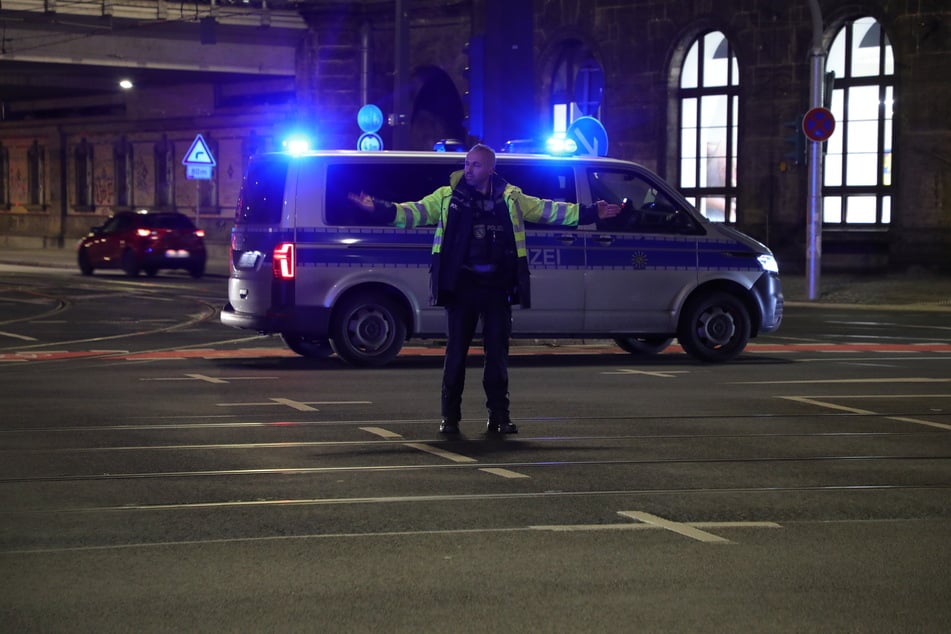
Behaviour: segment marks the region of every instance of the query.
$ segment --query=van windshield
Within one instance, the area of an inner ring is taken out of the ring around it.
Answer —
[[[587,177],[593,200],[603,200],[621,205],[621,214],[608,220],[598,221],[597,229],[603,231],[615,231],[645,233],[665,233],[696,234],[703,233],[702,229],[681,204],[669,196],[656,184],[637,173],[621,170],[589,170]]]
[[[235,215],[235,224],[278,224],[281,219],[284,200],[284,193],[290,157],[279,155],[251,159],[239,197]]]

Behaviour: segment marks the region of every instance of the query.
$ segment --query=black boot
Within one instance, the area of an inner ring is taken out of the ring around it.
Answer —
[[[443,434],[451,435],[460,433],[459,424],[458,419],[444,417],[439,427],[439,432]]]
[[[498,413],[494,412],[490,412],[487,423],[486,432],[494,434],[514,434],[518,433],[517,427],[510,419],[508,412]]]

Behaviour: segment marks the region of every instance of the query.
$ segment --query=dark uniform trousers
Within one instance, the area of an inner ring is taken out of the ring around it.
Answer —
[[[480,285],[465,281],[457,288],[453,299],[447,306],[448,337],[444,368],[442,390],[442,417],[457,422],[461,417],[461,401],[465,381],[466,359],[478,322],[482,320],[485,357],[483,375],[483,385],[490,418],[508,417],[509,409],[508,386],[508,366],[509,344],[512,327],[511,308],[507,292],[502,288]]]

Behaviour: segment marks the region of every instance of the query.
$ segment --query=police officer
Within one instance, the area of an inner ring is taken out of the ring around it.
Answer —
[[[527,195],[495,173],[496,153],[487,145],[477,144],[467,153],[464,169],[451,175],[450,183],[417,202],[395,203],[377,200],[364,193],[349,196],[358,206],[381,215],[392,225],[407,228],[435,224],[437,228],[432,249],[431,288],[433,304],[446,307],[448,327],[441,396],[442,421],[438,430],[444,434],[458,434],[467,355],[478,323],[482,319],[485,356],[483,382],[488,412],[487,433],[517,434],[517,427],[511,420],[509,410],[508,354],[511,331],[511,304],[530,308],[529,274],[524,221],[571,226],[614,217],[619,213],[619,206],[600,201],[590,206],[541,199]]]

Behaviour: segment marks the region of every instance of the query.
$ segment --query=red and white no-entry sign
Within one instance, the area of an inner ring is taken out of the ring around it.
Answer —
[[[807,138],[816,142],[823,142],[829,139],[832,135],[835,129],[836,122],[834,116],[830,110],[821,107],[817,107],[809,110],[804,116],[802,122],[802,129]]]

